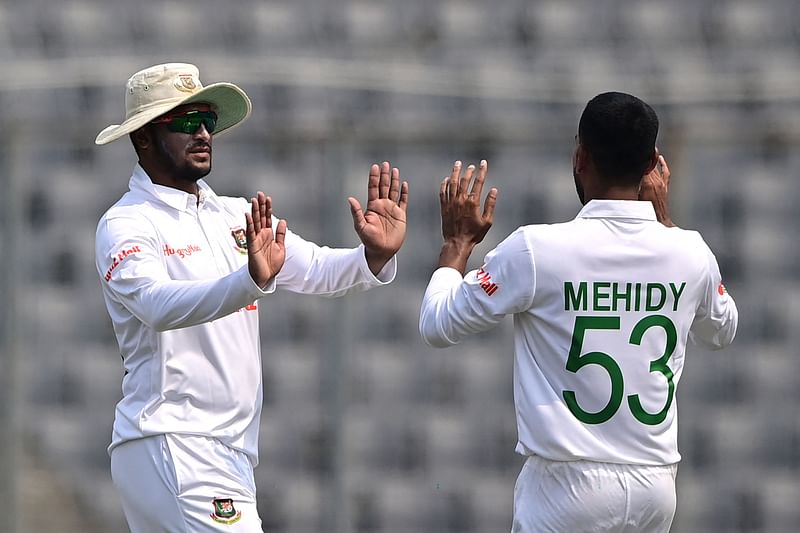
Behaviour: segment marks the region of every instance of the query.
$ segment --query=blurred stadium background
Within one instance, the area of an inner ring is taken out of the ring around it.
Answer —
[[[455,159],[490,161],[490,181],[501,189],[496,224],[471,264],[519,224],[569,220],[579,209],[570,174],[573,139],[581,109],[591,96],[610,89],[631,92],[652,103],[663,121],[660,143],[673,171],[672,210],[679,225],[700,229],[716,253],[742,317],[737,342],[727,352],[709,353],[691,347],[679,395],[682,452],[676,532],[791,532],[800,530],[800,416],[797,409],[800,332],[800,185],[800,4],[795,0],[566,0],[562,1],[480,0],[245,0],[237,1],[5,0],[0,3],[0,174],[2,185],[0,282],[2,351],[0,378],[0,532],[127,532],[110,478],[106,450],[121,377],[119,357],[92,262],[96,219],[124,192],[135,157],[127,141],[95,148],[94,135],[123,116],[123,81],[140,67],[171,60],[196,62],[206,83],[225,79],[242,85],[255,103],[251,120],[215,144],[215,169],[209,181],[218,192],[238,196],[265,189],[293,230],[318,243],[356,245],[345,197],[364,197],[368,164],[388,158],[411,183],[410,226],[397,280],[390,288],[335,301],[279,293],[262,304],[265,396],[258,487],[265,533],[357,533],[508,532],[513,484],[522,460],[513,453],[516,433],[512,403],[510,323],[456,348],[438,352],[421,345],[416,328],[419,300],[439,252],[437,185]]]

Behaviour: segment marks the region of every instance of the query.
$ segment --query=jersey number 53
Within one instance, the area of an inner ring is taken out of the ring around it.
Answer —
[[[581,355],[586,330],[621,330],[619,317],[577,316],[575,322],[570,349],[566,364],[566,370],[575,374],[586,365],[599,365],[608,373],[611,383],[611,391],[609,401],[602,410],[595,412],[588,412],[580,406],[573,390],[564,390],[562,394],[567,406],[573,415],[582,422],[588,424],[601,424],[613,417],[621,406],[623,398],[624,382],[622,372],[617,362],[611,355],[597,351],[590,352]],[[638,394],[632,394],[627,397],[628,407],[635,418],[643,424],[656,425],[664,421],[673,401],[675,385],[673,381],[674,374],[667,364],[675,349],[677,342],[677,332],[674,324],[668,317],[661,315],[650,315],[640,320],[633,328],[628,342],[633,345],[640,345],[643,337],[650,328],[657,327],[662,328],[666,334],[666,344],[663,355],[658,359],[651,361],[649,368],[650,373],[660,373],[666,378],[668,386],[666,401],[664,407],[656,413],[650,413],[643,408]]]

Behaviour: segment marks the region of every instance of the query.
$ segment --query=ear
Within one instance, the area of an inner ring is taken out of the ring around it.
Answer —
[[[580,174],[584,174],[588,168],[591,163],[591,158],[589,154],[581,143],[576,146],[575,153],[575,160],[574,169],[576,173]]]
[[[130,134],[130,139],[137,151],[140,150],[145,150],[152,145],[152,138],[151,133],[146,126],[140,128],[136,130]]]

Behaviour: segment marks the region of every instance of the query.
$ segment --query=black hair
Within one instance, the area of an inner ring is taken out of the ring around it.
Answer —
[[[638,183],[648,169],[652,161],[659,124],[656,113],[647,103],[632,95],[616,92],[608,92],[597,95],[588,102],[581,116],[578,129],[579,141],[591,157],[600,176],[608,181],[626,185]]]

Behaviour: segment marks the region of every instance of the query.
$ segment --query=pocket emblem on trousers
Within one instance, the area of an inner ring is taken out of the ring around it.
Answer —
[[[226,524],[232,524],[238,522],[241,518],[241,511],[236,511],[232,498],[216,498],[212,501],[215,512],[209,516],[216,522]]]

